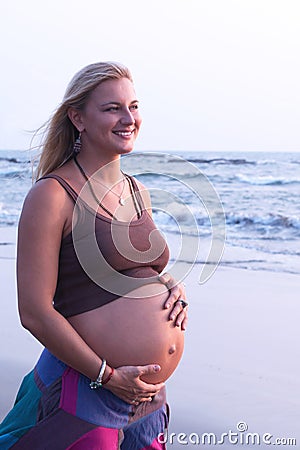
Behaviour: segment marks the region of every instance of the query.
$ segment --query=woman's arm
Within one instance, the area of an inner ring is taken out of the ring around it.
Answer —
[[[65,318],[53,308],[53,299],[56,287],[58,271],[58,264],[61,241],[67,220],[66,211],[70,210],[68,199],[55,180],[44,180],[39,182],[32,188],[25,201],[19,224],[18,238],[17,269],[18,301],[20,318],[23,326],[27,329],[46,347],[61,360],[92,379],[96,378],[102,361],[85,343]]]
[[[72,223],[68,217],[72,217],[73,205],[68,196],[56,181],[48,179],[40,181],[32,188],[25,201],[19,224],[18,239],[17,268],[18,300],[19,312],[22,325],[32,333],[51,353],[71,367],[93,380],[97,378],[102,361],[100,357],[90,348],[66,319],[54,309],[53,302],[57,281],[60,246],[64,231]],[[116,389],[116,384],[121,383],[124,393],[122,398],[126,401],[131,401],[136,397],[135,393],[138,389],[140,398],[144,398],[142,394],[147,398],[160,390],[163,384],[149,385],[139,380],[137,373],[154,373],[158,371],[154,364],[140,368],[125,367],[116,370],[113,379],[108,383],[107,388]],[[109,372],[108,367],[105,376]]]

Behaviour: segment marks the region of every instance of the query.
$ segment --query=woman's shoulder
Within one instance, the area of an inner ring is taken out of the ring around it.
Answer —
[[[37,179],[31,190],[38,197],[40,195],[48,197],[51,199],[53,195],[56,200],[60,198],[65,198],[66,192],[72,191],[76,192],[76,177],[74,173],[74,169],[68,164],[64,165],[64,166],[44,175]]]
[[[69,196],[68,196],[66,191],[61,180],[63,180],[63,175],[55,172],[52,172],[38,179],[33,185],[29,191],[26,197],[24,202],[23,209],[32,209],[36,212],[43,210],[52,213],[56,211],[62,211],[62,208],[65,206]]]
[[[46,233],[54,237],[56,235],[61,237],[69,221],[69,217],[72,217],[73,205],[67,193],[55,179],[49,178],[45,178],[35,183],[30,190],[25,199],[22,210],[19,223],[19,230],[26,233],[34,239],[38,239],[40,232],[44,235]]]

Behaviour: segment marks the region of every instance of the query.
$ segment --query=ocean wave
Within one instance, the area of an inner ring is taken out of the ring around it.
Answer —
[[[14,157],[0,157],[0,162],[4,161],[5,162],[17,164],[24,162],[22,161],[21,161]]]
[[[217,266],[240,269],[256,271],[261,271],[299,275],[299,266],[297,263],[293,264],[284,264],[280,262],[274,261],[271,264],[266,257],[266,259],[255,258],[249,259],[237,259],[229,260],[224,258],[217,262]],[[212,265],[216,265],[216,261],[209,262],[203,259],[199,259],[191,263],[196,269],[197,266]],[[170,263],[180,262],[184,263],[188,265],[192,262],[184,259],[170,259]],[[199,276],[202,269],[200,268]]]
[[[0,172],[0,178],[3,179],[13,179],[11,178],[23,179],[28,178],[28,174],[26,170],[26,174],[21,172],[22,171],[14,171],[10,170],[5,172],[3,171]]]
[[[255,185],[279,185],[296,184],[300,184],[300,178],[295,178],[275,177],[270,175],[260,176],[250,176],[243,174],[237,174],[236,177],[239,181],[246,184]]]
[[[249,160],[245,158],[227,158],[223,157],[203,158],[195,156],[191,156],[191,154],[186,154],[182,153],[176,157],[175,155],[168,153],[154,153],[150,152],[150,153],[145,152],[140,155],[144,158],[142,159],[150,158],[153,160],[155,159],[160,162],[167,163],[183,163],[187,161],[198,164],[228,165],[255,165],[258,163],[255,161]]]
[[[266,227],[273,227],[286,229],[292,228],[300,231],[300,218],[296,216],[290,216],[290,217],[279,214],[275,214],[269,213],[265,217],[261,216],[254,216],[250,217],[248,216],[236,215],[230,213],[226,215],[226,225],[237,225],[241,227],[261,226]]]
[[[257,165],[271,165],[278,164],[278,162],[274,159],[262,159],[257,161]]]
[[[18,222],[19,218],[20,211],[13,208],[8,209],[6,205],[2,202],[0,202],[0,226],[16,226]]]
[[[182,170],[178,167],[169,166],[169,167],[162,169],[158,168],[156,172],[139,170],[138,172],[134,174],[142,183],[144,179],[144,183],[156,182],[160,181],[167,182],[172,181],[181,183],[182,182],[187,182],[187,180],[193,180],[204,181],[209,179],[199,168],[197,173],[192,173],[188,170]],[[214,178],[223,179],[217,175],[213,177],[211,175],[210,179]]]
[[[207,159],[188,157],[188,161],[195,163],[202,164],[208,164],[219,165],[217,164],[224,165],[256,165],[256,161],[250,161],[246,159],[242,158],[228,158],[230,159],[224,158],[215,158]]]

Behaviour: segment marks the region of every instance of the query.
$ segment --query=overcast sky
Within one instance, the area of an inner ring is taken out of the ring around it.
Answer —
[[[246,151],[257,150],[300,151],[300,0],[132,0],[128,1],[120,0],[12,0],[1,3],[1,55],[0,149],[23,149],[29,147],[30,135],[26,130],[33,130],[46,121],[61,99],[67,84],[75,72],[87,64],[102,60],[116,60],[128,65],[133,75],[144,121],[136,147],[140,150],[185,151]]]

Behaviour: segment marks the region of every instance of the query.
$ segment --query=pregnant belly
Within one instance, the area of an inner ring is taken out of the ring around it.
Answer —
[[[160,283],[142,286],[131,293],[97,309],[74,316],[68,319],[75,329],[96,353],[107,360],[108,364],[115,368],[126,365],[137,365],[158,364],[162,367],[159,373],[143,377],[144,381],[155,383],[166,380],[175,370],[183,353],[184,339],[184,334],[180,327],[176,327],[168,318],[171,310],[164,309],[164,304],[169,294],[168,290]]]

